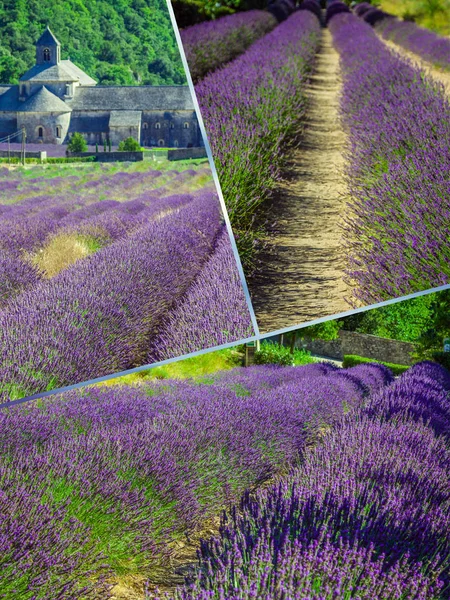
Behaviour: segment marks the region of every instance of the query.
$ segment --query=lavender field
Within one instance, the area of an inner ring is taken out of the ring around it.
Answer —
[[[161,162],[159,171],[146,161],[139,164],[40,166],[0,171],[0,401],[14,400],[196,350],[247,337],[254,333],[236,265],[207,162],[181,164],[176,171],[169,163]],[[182,312],[189,303],[189,316],[182,321]],[[220,297],[211,292],[211,286],[220,291]],[[192,299],[200,291],[200,299]]]
[[[236,369],[193,380],[144,381],[134,386],[88,387],[0,411],[0,541],[1,597],[30,599],[139,598],[203,599],[362,598],[404,598],[439,599],[447,597],[449,543],[445,536],[449,523],[448,448],[445,441],[450,431],[450,374],[432,362],[418,364],[395,381],[386,367],[370,364],[343,370],[323,362],[299,367],[262,366]],[[196,567],[196,548],[199,552],[200,570]],[[221,511],[227,507],[218,530]]]
[[[347,5],[336,0],[327,3],[327,12],[321,11],[318,0],[308,0],[297,4],[282,0],[270,3],[268,10],[280,23],[235,57],[218,51],[214,65],[205,67],[196,77],[196,91],[260,327],[264,332],[292,325],[286,316],[295,304],[294,296],[283,293],[286,288],[296,288],[298,323],[326,315],[325,301],[356,308],[446,284],[449,280],[449,246],[446,234],[448,228],[450,153],[450,101],[443,87],[420,68],[390,48],[381,38],[392,40],[441,68],[447,69],[449,40],[410,23],[387,17],[385,13],[363,2],[352,13]],[[251,11],[187,28],[183,33],[188,61],[196,70],[197,54],[221,44],[232,47],[233,23],[250,27]],[[341,137],[345,142],[343,169],[339,160],[323,164],[325,153],[320,153],[322,136],[328,132],[327,144],[338,149]],[[332,214],[328,234],[330,239],[340,238],[340,254],[331,243],[328,258],[318,233],[324,229],[322,214]],[[317,314],[301,313],[300,299],[311,292],[323,301]],[[319,254],[316,280],[305,267],[308,258],[295,248],[302,245]],[[340,112],[339,131],[331,127],[336,118],[327,115],[327,97],[335,93]],[[295,223],[305,218],[305,232],[297,245],[288,241],[300,228]],[[344,187],[340,204],[329,201],[333,189]],[[335,281],[335,293],[318,285],[317,280]],[[333,53],[338,54],[339,66],[332,89]],[[318,120],[318,101],[323,103],[323,128]],[[262,17],[258,12],[252,25],[257,28]],[[316,90],[327,80],[321,97]],[[309,207],[316,201],[316,218]],[[331,31],[333,52],[327,47]],[[334,261],[334,272],[326,260]],[[301,149],[301,160],[294,150]],[[339,212],[341,221],[333,217]]]

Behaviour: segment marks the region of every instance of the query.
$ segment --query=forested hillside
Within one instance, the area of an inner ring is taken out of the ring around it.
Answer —
[[[0,83],[16,83],[21,75],[35,63],[35,42],[48,24],[61,44],[63,60],[69,58],[102,85],[185,84],[185,76],[165,0],[64,0],[60,2],[53,0],[0,0]]]

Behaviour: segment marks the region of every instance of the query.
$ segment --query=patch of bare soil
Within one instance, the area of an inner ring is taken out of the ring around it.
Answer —
[[[450,72],[441,70],[412,52],[405,49],[391,41],[386,40],[379,36],[381,40],[392,50],[396,52],[401,56],[410,60],[417,66],[426,72],[429,76],[443,84],[448,95],[450,96]]]
[[[267,332],[303,323],[318,318],[343,312],[350,308],[344,298],[349,295],[344,281],[345,251],[341,243],[341,223],[345,208],[347,190],[344,179],[344,153],[345,135],[338,117],[340,87],[339,57],[332,45],[331,33],[324,28],[315,70],[308,88],[308,106],[305,126],[299,138],[299,145],[290,152],[283,181],[268,211],[277,222],[267,241],[267,246],[260,256],[264,266],[249,282],[250,292],[260,331]]]

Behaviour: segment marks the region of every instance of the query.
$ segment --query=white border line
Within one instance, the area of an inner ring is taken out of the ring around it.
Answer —
[[[319,318],[303,323],[276,330],[270,332],[266,332],[260,335],[258,339],[263,339],[277,335],[287,333],[332,320],[335,320],[370,310],[386,306],[426,295],[443,291],[450,288],[450,284],[445,284],[445,285],[418,292],[373,304],[343,312]]]
[[[450,283],[442,286],[411,294],[397,298],[341,313],[321,318],[302,324],[266,333],[263,335],[253,336],[236,341],[190,353],[162,361],[107,375],[61,388],[39,393],[28,397],[0,404],[0,409],[7,408],[33,400],[46,397],[110,380],[116,378],[180,361],[189,358],[228,348],[235,347],[239,345],[258,340],[263,340],[267,338],[286,333],[303,329],[316,324],[349,316],[370,310],[394,304],[426,295],[439,292],[450,289]]]
[[[171,5],[170,0],[166,0],[172,24],[186,76],[202,136],[214,181],[221,205],[224,218],[230,238],[232,248],[237,265],[242,285],[249,310],[254,330],[256,336],[260,335],[259,329],[250,296],[241,261],[228,214],[219,180],[211,149],[202,117],[191,76],[173,9]]]
[[[172,358],[123,371],[99,377],[60,388],[56,388],[48,391],[38,393],[34,395],[0,404],[0,410],[30,401],[58,394],[77,389],[84,388],[90,385],[96,384],[142,371],[151,369],[169,364],[197,356],[236,346],[260,339],[256,336],[252,336],[247,338],[208,348]]]

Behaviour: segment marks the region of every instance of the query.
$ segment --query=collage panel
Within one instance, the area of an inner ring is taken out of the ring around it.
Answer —
[[[166,3],[126,2],[119,6],[111,2],[29,6],[11,2],[11,10],[3,10],[1,26],[0,101],[0,405],[146,365],[251,337],[255,333],[245,285],[226,224]]]
[[[380,0],[376,3],[330,0],[71,0],[63,2],[0,1],[0,600],[448,600],[450,596],[450,359],[449,205],[450,193],[450,6],[447,0]]]
[[[281,599],[444,600],[449,593],[449,503],[450,361],[450,293],[450,288],[290,332],[216,351],[0,410],[0,564],[2,597],[29,600],[101,598],[119,600],[220,600]]]
[[[448,214],[449,210],[450,134],[448,3],[438,1],[432,4],[415,1],[366,3],[308,0],[270,0],[267,6],[253,2],[230,3],[215,5],[196,3],[197,10],[184,0],[173,0],[172,5],[231,223],[233,228],[260,331],[264,334],[442,286],[449,282]],[[419,23],[434,27],[435,31],[424,29]]]

